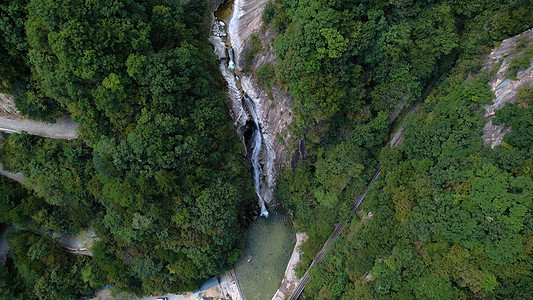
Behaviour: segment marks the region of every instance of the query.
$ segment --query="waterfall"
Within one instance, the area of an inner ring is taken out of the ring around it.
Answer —
[[[239,134],[244,142],[243,133],[246,122],[249,118],[243,106],[243,100],[247,107],[254,125],[252,136],[251,155],[251,160],[253,171],[253,177],[256,193],[258,197],[258,203],[261,209],[261,216],[268,217],[268,211],[265,204],[264,198],[261,194],[261,181],[263,178],[262,171],[262,167],[259,161],[263,145],[263,138],[257,113],[252,100],[243,92],[237,72],[234,57],[235,53],[231,46],[230,38],[227,33],[227,27],[225,21],[216,18],[213,24],[213,29],[212,34],[209,39],[214,46],[214,51],[220,62],[219,67],[223,76],[228,84],[228,94],[230,101],[230,113]]]
[[[253,105],[250,98],[244,95],[244,100],[252,115],[253,120],[254,124],[254,130],[252,135],[253,147],[251,159],[253,170],[253,174],[256,193],[259,200],[259,204],[261,208],[261,216],[268,217],[268,212],[265,206],[264,201],[260,194],[261,166],[259,162],[259,158],[261,150],[262,142],[262,138],[257,116]]]
[[[228,69],[233,72],[235,69],[234,57],[233,50],[231,47],[228,51],[229,59]]]

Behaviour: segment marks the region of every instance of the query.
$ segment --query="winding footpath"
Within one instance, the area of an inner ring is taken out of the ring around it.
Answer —
[[[24,183],[25,178],[23,174],[19,172],[18,173],[14,173],[4,170],[1,164],[0,165],[0,175],[4,176],[12,180],[16,181],[20,183]]]
[[[72,121],[69,115],[59,119],[54,124],[45,122],[27,119],[15,114],[10,114],[0,113],[0,131],[10,134],[13,133],[27,132],[29,134],[39,136],[46,138],[61,139],[77,139],[77,134],[78,124]],[[85,241],[85,244],[91,245],[93,240],[96,239],[92,230],[89,230],[89,235],[94,235],[87,239],[81,239],[77,236],[63,235],[58,234],[55,238],[59,240],[61,246],[69,253],[75,254],[92,256],[92,252],[85,246],[80,246],[81,240]],[[0,263],[4,263],[9,247],[5,235],[9,228],[0,234]],[[0,163],[0,175],[4,176],[8,178],[23,184],[25,180],[25,176],[21,172],[15,173],[4,170]]]

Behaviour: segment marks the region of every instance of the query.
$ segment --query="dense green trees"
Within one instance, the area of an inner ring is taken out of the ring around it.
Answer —
[[[79,125],[80,138],[75,141],[49,140],[16,133],[0,145],[0,163],[8,170],[21,172],[26,176],[25,186],[32,191],[11,191],[12,184],[1,185],[10,195],[1,199],[1,205],[10,211],[4,221],[49,234],[51,230],[76,233],[92,225],[100,240],[93,248],[94,257],[70,276],[93,289],[105,285],[140,294],[194,290],[205,279],[230,267],[239,256],[238,246],[247,222],[245,216],[253,214],[253,187],[241,145],[237,140],[225,109],[226,97],[225,86],[218,70],[213,52],[204,34],[206,3],[199,0],[183,2],[171,1],[53,1],[13,0],[1,5],[2,53],[11,59],[2,62],[2,78],[14,93],[18,82],[24,82],[23,95],[15,93],[17,106],[23,113],[32,117],[53,118],[59,111],[67,111]],[[49,293],[63,299],[69,285],[57,285],[58,291]],[[44,282],[52,288],[56,285],[56,275],[47,272]],[[15,269],[22,273],[23,265],[14,258]],[[14,68],[15,61],[22,67]]]
[[[322,265],[310,269],[311,280],[305,292],[309,299],[407,298],[442,299],[477,297],[532,298],[531,283],[531,137],[531,87],[520,90],[517,103],[498,111],[496,118],[514,128],[494,151],[484,146],[479,134],[483,119],[478,108],[492,98],[486,74],[478,74],[482,57],[495,43],[533,26],[530,1],[366,1],[278,0],[268,3],[262,19],[278,32],[273,44],[278,62],[258,68],[257,75],[266,87],[278,83],[294,96],[292,135],[305,140],[306,157],[292,170],[283,170],[278,193],[281,202],[292,211],[297,228],[310,234],[299,271],[304,270],[334,228],[334,224],[349,219],[352,203],[368,183],[378,162],[384,171],[367,194],[362,213],[372,212],[374,216],[351,222]],[[9,171],[20,171],[27,177],[23,187],[0,178],[0,220],[44,235],[23,231],[10,235],[11,251],[6,266],[0,266],[0,298],[31,297],[65,299],[87,295],[103,285],[138,294],[194,290],[202,280],[229,268],[239,257],[238,245],[249,214],[253,213],[251,178],[225,110],[226,92],[203,28],[206,1],[149,1],[13,0],[0,2],[0,89],[13,93],[20,111],[31,118],[52,119],[68,111],[80,125],[80,138],[75,141],[48,140],[16,133],[0,144],[0,163]],[[52,231],[77,233],[91,225],[100,239],[93,246],[93,258],[67,255],[49,237]],[[389,138],[391,121],[427,94],[431,94],[416,114],[405,117],[404,141],[396,148],[382,147]],[[246,60],[250,62],[264,44],[254,36]],[[511,64],[514,71],[524,67],[529,59],[527,54]],[[432,92],[430,86],[449,75],[453,67],[453,73]]]
[[[533,110],[532,106],[533,102],[533,86],[527,86],[519,89],[517,95],[517,103],[505,105],[505,107],[498,111],[496,115],[498,123],[504,122],[513,129],[512,131],[507,133],[504,139],[505,142],[504,147],[511,149],[514,148],[522,149],[531,156],[531,152],[533,149]]]
[[[355,3],[344,1],[333,2],[312,0],[300,1],[277,0],[267,5],[263,19],[280,33],[274,44],[277,56],[276,76],[296,99],[292,109],[296,114],[294,127],[298,133],[310,135],[313,130],[317,131],[332,119],[345,116],[352,123],[368,121],[368,116],[357,112],[371,111],[373,115],[380,111],[385,112],[394,118],[405,105],[418,99],[426,85],[435,77],[448,70],[458,56],[462,59],[470,58],[478,52],[477,47],[481,44],[489,44],[530,28],[531,21],[526,12],[531,9],[530,4],[518,1],[470,1],[466,4],[455,1],[359,1]],[[324,131],[319,135],[336,134],[334,130]]]
[[[10,215],[11,213],[15,213],[15,207],[19,205],[27,195],[26,191],[16,183],[11,181],[5,177],[1,176],[0,179],[0,207],[2,212],[3,212],[0,216],[0,223],[12,224],[17,218]]]
[[[51,240],[46,237],[27,232],[19,232],[11,235],[9,239],[13,259],[19,271],[20,280],[30,289],[37,298],[42,299],[75,299],[77,295],[89,295],[92,291],[87,284],[82,279],[81,273],[84,266],[90,258],[85,256],[71,255],[64,252],[60,247],[58,243]]]
[[[53,120],[62,113],[60,105],[55,101],[45,95],[41,88],[39,83],[31,73],[31,64],[28,57],[29,46],[27,40],[25,28],[25,24],[28,12],[27,5],[30,1],[26,0],[18,0],[14,1],[3,1],[0,4],[0,56],[1,58],[0,69],[1,90],[13,93],[16,99],[16,107],[24,114],[36,119]]]
[[[259,78],[281,83],[295,97],[293,133],[306,140],[306,159],[294,170],[286,170],[279,187],[279,199],[292,210],[297,227],[308,232],[310,239],[303,247],[304,257],[299,270],[304,270],[331,232],[335,223],[346,219],[350,205],[363,189],[378,161],[383,165],[383,173],[368,194],[362,207],[364,215],[371,210],[373,218],[354,221],[323,264],[310,270],[311,279],[305,291],[306,297],[312,299],[388,299],[392,298],[449,299],[475,297],[531,298],[531,289],[524,288],[523,282],[531,279],[529,240],[531,232],[531,178],[530,89],[521,90],[518,104],[508,106],[497,113],[497,119],[513,128],[501,147],[491,150],[485,147],[479,134],[484,121],[479,107],[493,98],[488,84],[489,72],[478,74],[488,50],[506,38],[532,27],[531,3],[526,1],[328,1],[302,1],[276,0],[267,5],[262,19],[279,33],[273,44],[277,55],[275,73],[266,75],[268,67],[256,71]],[[391,149],[383,143],[388,139],[389,123],[414,102],[426,98],[422,108],[405,118],[404,142],[397,148]],[[513,63],[514,69],[528,67],[529,57]],[[440,81],[437,89],[432,92],[432,86]],[[451,70],[454,75],[445,80]],[[522,288],[510,288],[514,284]]]
[[[372,212],[373,218],[353,221],[323,264],[311,272],[311,280],[306,290],[306,296],[312,299],[351,299],[354,294],[377,299],[403,298],[430,299],[485,298],[489,297],[517,299],[532,297],[533,290],[522,283],[532,279],[530,241],[533,228],[530,221],[533,184],[530,168],[531,160],[530,142],[516,143],[513,135],[505,136],[508,143],[493,150],[484,146],[480,134],[484,121],[479,106],[492,100],[486,76],[482,74],[465,82],[466,74],[458,73],[442,82],[416,113],[407,116],[403,142],[396,148],[385,147],[379,157],[384,170],[379,180],[372,186],[362,207],[363,213]],[[517,127],[526,141],[530,123],[525,120],[529,107],[524,88],[517,104],[511,104],[496,115]]]

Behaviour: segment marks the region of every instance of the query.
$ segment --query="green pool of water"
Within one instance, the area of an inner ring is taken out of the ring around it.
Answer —
[[[287,217],[273,212],[269,218],[260,217],[251,226],[247,234],[246,244],[240,259],[235,267],[235,271],[243,293],[248,300],[266,300],[272,298],[280,285],[282,280],[289,260],[296,241],[295,234],[292,232],[290,223],[287,222]]]
[[[233,5],[234,1],[232,0],[231,1],[227,1],[220,5],[216,12],[215,11],[215,16],[220,20],[224,21],[228,26],[231,19],[233,11]]]

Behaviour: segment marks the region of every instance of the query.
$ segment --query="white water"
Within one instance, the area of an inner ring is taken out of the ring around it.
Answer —
[[[254,125],[254,129],[252,137],[253,142],[252,149],[253,147],[251,159],[253,170],[253,174],[256,193],[259,200],[259,204],[261,208],[261,216],[268,217],[268,212],[265,206],[264,201],[260,194],[261,167],[259,160],[260,152],[261,154],[262,138],[261,133],[255,110],[250,98],[246,96],[244,96],[245,103],[249,109],[253,119]]]
[[[233,72],[228,69],[228,63],[230,59],[227,54],[227,48],[222,38],[226,38],[226,26],[221,26],[221,22],[214,22],[213,32],[209,39],[214,46],[214,51],[220,63],[219,68],[224,78],[228,84],[228,96],[230,100],[230,111],[234,124],[237,129],[243,128],[248,118],[246,113],[242,107],[242,100],[241,102],[242,95],[237,85],[237,81]],[[242,132],[238,134],[242,139]]]
[[[238,87],[239,78],[235,75],[234,71],[236,66],[234,59],[234,50],[231,48],[228,49],[223,39],[230,39],[226,32],[227,27],[222,21],[216,20],[213,25],[213,32],[210,38],[211,43],[214,45],[214,51],[220,61],[220,69],[224,78],[228,84],[228,95],[230,99],[231,114],[239,135],[243,138],[243,129],[246,122],[249,118],[246,113],[243,106],[243,98],[254,122],[254,130],[252,136],[252,152],[251,159],[253,170],[253,176],[256,193],[258,197],[258,203],[261,209],[261,216],[268,217],[268,211],[266,208],[264,198],[261,194],[262,167],[259,161],[263,143],[263,138],[259,123],[259,119],[254,105],[251,99],[247,96],[243,96],[244,93]]]
[[[235,69],[235,65],[233,57],[233,50],[231,47],[228,51],[229,59],[228,69],[233,72]]]

